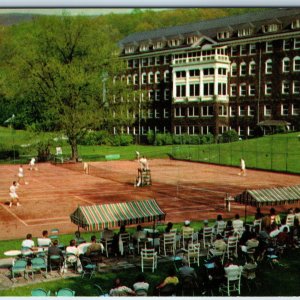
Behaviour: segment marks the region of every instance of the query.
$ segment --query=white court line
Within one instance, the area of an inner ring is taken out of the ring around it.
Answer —
[[[67,222],[57,222],[45,223],[28,225],[29,226],[44,226],[56,224],[70,224],[71,221]]]
[[[80,200],[81,201],[91,204],[97,204],[93,202],[85,199],[79,196],[74,196],[74,198],[76,198]]]
[[[46,218],[40,219],[28,219],[27,222],[37,221],[41,221],[48,220],[46,221],[54,220],[58,220],[62,219],[60,220],[66,220],[70,218],[68,217],[58,217],[54,218],[50,218],[44,219]]]
[[[13,214],[12,209],[15,209],[13,208],[8,208],[4,205],[3,204],[3,208],[12,215],[18,220],[26,226],[28,227],[29,225],[20,218],[14,213]]]

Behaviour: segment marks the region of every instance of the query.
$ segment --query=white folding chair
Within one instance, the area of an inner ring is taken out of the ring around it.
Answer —
[[[227,284],[224,285],[220,288],[222,293],[225,292],[230,297],[232,292],[237,292],[239,296],[240,294],[241,280],[241,276],[243,268],[242,266],[229,266],[231,267],[225,268],[225,276],[227,279]]]
[[[156,253],[155,249],[142,249],[141,252],[141,268],[143,273],[144,271],[144,269],[147,268],[151,268],[153,273],[156,268],[157,268],[157,251]]]

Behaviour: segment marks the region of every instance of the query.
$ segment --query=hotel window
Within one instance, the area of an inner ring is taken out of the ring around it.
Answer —
[[[231,76],[237,76],[237,64],[235,63],[234,62],[231,66]]]
[[[255,75],[256,73],[256,63],[253,61],[251,61],[249,65],[249,75]]]
[[[155,58],[153,57],[149,57],[148,63],[149,61],[149,66],[153,66],[155,63]]]
[[[223,32],[218,32],[218,39],[226,39],[230,37],[230,32],[229,31],[225,31]]]
[[[249,27],[247,28],[239,29],[238,32],[238,37],[248,36],[252,34],[253,34],[253,29]]]
[[[134,59],[133,62],[133,66],[134,68],[138,68],[139,64],[139,60],[138,59]]]
[[[188,134],[191,135],[195,135],[199,133],[197,131],[198,127],[194,126],[188,126]]]
[[[169,64],[170,62],[170,56],[164,56],[164,64]]]
[[[147,113],[147,117],[150,119],[151,118],[153,118],[153,113],[152,109],[148,109]]]
[[[283,73],[290,72],[290,59],[286,57],[282,60],[282,71]]]
[[[242,106],[237,107],[239,108],[239,116],[245,116],[245,108]]]
[[[168,70],[164,72],[164,79],[165,83],[170,82],[170,73]]]
[[[181,135],[181,126],[177,126],[179,125],[175,126],[174,125],[174,129],[175,135]]]
[[[147,44],[142,44],[140,47],[140,51],[148,51],[149,49],[149,45]]]
[[[186,71],[176,71],[176,78],[185,78],[186,76]]]
[[[160,57],[158,56],[156,57],[155,58],[155,65],[160,65]]]
[[[250,136],[254,136],[254,129],[249,126],[247,126],[247,135]]]
[[[287,104],[282,104],[281,107],[281,115],[283,116],[287,116],[289,112],[289,105]]]
[[[249,54],[251,55],[256,54],[257,48],[256,49],[256,44],[250,44],[249,47]]]
[[[265,48],[266,52],[266,53],[270,53],[273,52],[273,46],[272,42],[266,42],[266,50]]]
[[[230,117],[232,117],[236,116],[236,107],[232,106],[230,106]]]
[[[293,81],[293,94],[300,94],[300,81]]]
[[[227,75],[227,71],[226,68],[218,68],[218,75],[222,75],[226,76]]]
[[[290,82],[288,81],[283,81],[282,84],[282,94],[289,94],[290,92]]]
[[[291,40],[290,39],[286,39],[284,40],[283,41],[283,50],[287,51],[291,49]]]
[[[165,101],[170,100],[170,90],[169,89],[165,89],[164,92],[164,99]]]
[[[265,64],[265,73],[268,74],[272,74],[272,60],[270,59],[266,61]]]
[[[154,82],[154,75],[151,71],[148,75],[148,83],[151,84]]]
[[[158,109],[155,109],[154,111],[154,115],[155,119],[159,119],[159,114],[160,116]]]
[[[237,85],[235,84],[231,84],[230,87],[230,96],[236,96],[237,94]]]
[[[213,82],[211,83],[204,83],[203,86],[203,95],[206,96],[210,96],[214,95],[214,84]]]
[[[249,96],[255,96],[256,90],[256,85],[254,84],[249,84]]]
[[[143,67],[148,66],[148,59],[147,58],[143,58],[142,61],[142,65]]]
[[[253,105],[249,105],[248,108],[248,116],[254,116],[255,112],[255,107]]]
[[[246,84],[244,83],[242,84],[240,84],[240,96],[242,97],[246,96]]]
[[[271,105],[264,105],[264,116],[271,116],[272,112]]]
[[[200,84],[190,84],[190,96],[192,97],[201,95],[200,94]]]
[[[265,95],[271,95],[272,91],[272,83],[270,82],[266,82],[265,85]]]
[[[163,108],[165,109],[163,110],[164,114],[164,118],[169,118],[169,113],[168,109]]]
[[[202,109],[202,116],[213,116],[213,106],[203,106]]]
[[[159,101],[160,99],[160,90],[155,90],[155,101]]]
[[[247,45],[240,45],[240,55],[243,56],[247,55]]]
[[[237,56],[238,54],[238,47],[237,46],[233,46],[232,48],[231,46],[231,56]]]
[[[300,105],[298,104],[292,104],[292,115],[297,116],[300,114]]]
[[[151,90],[149,90],[148,93],[148,98],[151,102],[152,101],[155,99],[155,91]]]
[[[158,70],[155,74],[155,83],[160,83],[160,73]]]
[[[133,77],[133,81],[134,85],[138,85],[139,81],[138,74],[134,74]]]
[[[133,76],[129,75],[127,77],[127,85],[133,84],[132,83],[132,77]]]
[[[168,45],[171,47],[175,47],[180,45],[181,41],[178,39],[173,39],[168,41]]]
[[[196,106],[191,106],[193,107],[188,107],[187,111],[188,115],[188,117],[195,117],[199,116],[199,108]]]
[[[195,36],[190,36],[192,37],[188,37],[187,40],[187,44],[192,44],[198,41],[199,39],[199,37]]]
[[[203,75],[205,76],[214,75],[214,68],[207,68],[203,69]]]
[[[134,51],[134,47],[126,47],[125,50],[125,54],[133,53]]]
[[[291,28],[294,29],[299,29],[300,27],[300,19],[295,19],[297,20],[292,21]]]
[[[181,108],[181,107],[178,107],[174,108],[174,113],[175,117],[184,117],[184,109]]]
[[[293,71],[298,72],[300,71],[300,57],[298,56],[294,58],[293,61]]]
[[[185,97],[186,95],[186,86],[184,85],[177,85],[176,88],[176,97]]]
[[[127,60],[127,68],[132,68],[133,66],[133,60]]]
[[[154,49],[160,49],[164,47],[164,42],[160,41],[156,42],[153,46]]]
[[[227,84],[225,83],[218,83],[218,95],[221,95],[226,96],[227,94]]]
[[[219,116],[228,116],[228,113],[227,106],[223,105],[221,106],[219,106]]]
[[[142,75],[142,84],[147,84],[147,75],[148,74],[144,73]]]
[[[272,23],[274,24],[263,25],[262,28],[263,32],[266,33],[274,32],[278,31],[280,27],[279,24],[278,24]]]
[[[247,72],[247,66],[245,62],[244,62],[240,64],[240,76],[245,76]]]
[[[294,49],[299,49],[300,47],[300,38],[295,38],[294,41]]]
[[[194,69],[196,70],[190,70],[189,73],[190,77],[199,77],[200,75],[200,70],[198,69]]]

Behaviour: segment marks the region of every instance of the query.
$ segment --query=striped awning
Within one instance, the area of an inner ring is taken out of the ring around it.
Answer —
[[[241,203],[257,207],[265,205],[279,205],[290,204],[296,202],[300,200],[300,184],[295,186],[282,187],[276,188],[272,188],[253,190],[245,190],[242,194],[235,196],[235,201]]]
[[[123,224],[129,225],[163,220],[165,219],[165,214],[154,199],[147,200],[136,201],[120,203],[85,206],[79,206],[70,216],[72,222],[81,227],[87,230],[100,230],[100,229],[117,227]]]

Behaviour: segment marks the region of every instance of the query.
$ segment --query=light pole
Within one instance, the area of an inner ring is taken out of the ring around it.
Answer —
[[[15,115],[13,114],[10,118],[5,121],[4,120],[4,124],[9,124],[10,129],[11,127],[11,132],[13,144],[13,162],[15,165],[15,146],[14,133],[13,122],[14,124]]]

